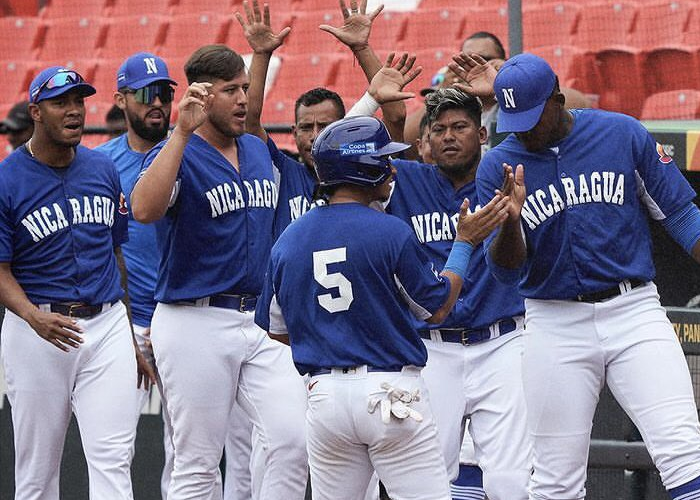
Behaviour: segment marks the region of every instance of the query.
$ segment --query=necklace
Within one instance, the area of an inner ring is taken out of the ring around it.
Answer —
[[[31,147],[31,138],[27,141],[26,146],[26,148],[27,150],[34,159],[35,156]]]

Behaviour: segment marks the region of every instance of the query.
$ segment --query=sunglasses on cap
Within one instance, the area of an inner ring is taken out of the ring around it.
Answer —
[[[174,90],[169,82],[155,82],[139,89],[123,89],[123,93],[132,93],[136,102],[149,105],[153,103],[156,97],[160,98],[161,103],[167,104],[173,101],[174,95]]]
[[[57,73],[45,81],[33,92],[32,99],[32,103],[36,103],[38,98],[43,91],[62,87],[67,85],[83,83],[84,81],[83,77],[75,71],[69,71],[65,72],[61,72]]]

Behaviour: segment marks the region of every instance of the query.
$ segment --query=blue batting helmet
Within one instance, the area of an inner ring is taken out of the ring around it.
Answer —
[[[328,186],[347,183],[371,187],[381,185],[391,174],[391,166],[387,156],[410,148],[407,144],[392,142],[387,129],[381,121],[373,117],[359,116],[337,121],[326,127],[316,139],[311,149],[320,186]]]

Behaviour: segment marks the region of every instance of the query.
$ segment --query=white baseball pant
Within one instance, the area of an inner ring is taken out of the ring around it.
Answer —
[[[135,428],[133,408],[137,405],[137,369],[133,343],[125,306],[120,302],[96,316],[78,320],[84,342],[79,348],[65,353],[38,336],[28,323],[7,310],[2,329],[2,356],[12,413],[15,445],[15,500],[59,500],[60,463],[67,429],[72,412],[76,415],[88,468],[90,499],[133,499],[130,469]]]
[[[311,376],[308,386],[308,406],[306,424],[313,500],[356,500],[364,497],[372,475],[375,470],[393,500],[447,500],[451,498],[447,476],[438,441],[427,391],[418,367],[405,367],[401,373],[381,372],[368,372],[366,367],[359,367],[346,373],[336,368],[331,374]],[[424,417],[420,422],[410,417],[401,421],[392,416],[388,424],[383,422],[378,407],[371,415],[368,410],[369,398],[382,396],[386,392],[380,387],[383,382],[408,391],[420,390],[420,400],[410,405]]]
[[[599,394],[606,381],[613,395],[638,428],[667,489],[681,485],[700,475],[700,428],[688,367],[678,340],[662,306],[655,285],[651,282],[607,301],[595,303],[526,299],[526,329],[523,365],[524,386],[528,410],[528,425],[534,440],[534,472],[530,486],[530,499],[585,499],[586,470],[593,416],[599,399]]]
[[[467,346],[458,343],[444,342],[433,332],[432,339],[424,341],[428,350],[428,361],[423,374],[430,393],[434,415],[450,480],[455,480],[459,472],[459,460],[466,416],[470,417],[468,431],[474,443],[474,458],[483,471],[484,489],[491,500],[523,500],[527,498],[527,487],[531,471],[531,441],[527,432],[524,397],[521,376],[523,342],[522,335],[522,320],[515,331],[493,339]]]
[[[290,348],[270,339],[253,321],[253,313],[214,307],[199,307],[192,305],[158,304],[152,322],[151,339],[163,386],[164,397],[172,425],[175,457],[168,499],[208,500],[212,494],[229,426],[236,425],[231,418],[232,404],[237,401],[252,422],[264,452],[265,466],[256,498],[265,499],[303,499],[307,472],[303,418],[306,405],[302,380],[294,368]]]

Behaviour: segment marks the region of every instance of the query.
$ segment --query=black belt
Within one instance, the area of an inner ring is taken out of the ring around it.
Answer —
[[[250,312],[255,310],[257,302],[257,296],[244,294],[243,295],[227,294],[218,294],[207,297],[201,299],[180,301],[180,304],[199,306],[206,306],[237,310],[240,312]]]
[[[640,286],[644,285],[647,282],[635,279],[629,279],[611,288],[599,291],[577,295],[573,300],[580,302],[594,303],[604,301],[613,298]]]
[[[89,318],[95,316],[117,303],[119,301],[113,301],[115,302],[92,305],[77,302],[73,303],[54,303],[50,304],[50,312],[57,313],[74,318]]]
[[[438,329],[443,342],[459,343],[465,345],[470,345],[479,343],[488,340],[492,338],[491,327],[487,327],[479,329],[470,329],[450,328]],[[517,322],[513,319],[505,319],[498,322],[499,328],[499,337],[517,330]],[[431,330],[420,330],[419,333],[422,338],[429,340],[431,339]]]
[[[334,369],[342,371],[342,373],[347,374],[356,369],[364,368],[364,366],[353,366],[351,367],[321,368],[317,368],[309,370],[309,376],[315,376],[319,375],[330,374]],[[403,370],[403,366],[397,367],[383,368],[366,365],[367,372],[399,372]]]

